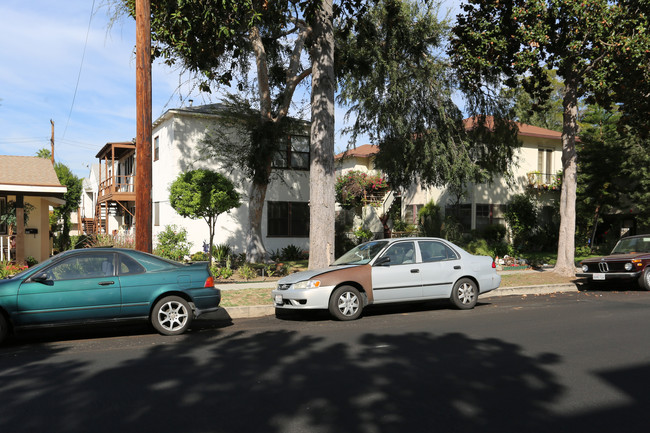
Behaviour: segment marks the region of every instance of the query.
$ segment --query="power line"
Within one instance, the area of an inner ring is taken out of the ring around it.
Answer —
[[[75,102],[81,74],[83,66],[87,45],[93,15],[94,11],[95,0],[93,0],[87,31],[82,57],[75,88],[71,105],[69,113],[63,133],[61,138],[65,137]]]

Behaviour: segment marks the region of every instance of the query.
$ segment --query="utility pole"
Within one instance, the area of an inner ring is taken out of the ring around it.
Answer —
[[[136,147],[136,178],[135,182],[136,192],[136,227],[135,246],[138,251],[152,252],[152,205],[151,200],[152,178],[151,142],[152,126],[151,103],[152,96],[151,83],[151,38],[150,23],[151,15],[150,0],[136,0],[136,92],[137,96],[136,109],[137,124]]]
[[[50,123],[51,121],[51,161],[54,166],[55,161],[54,158],[54,122],[51,118]]]

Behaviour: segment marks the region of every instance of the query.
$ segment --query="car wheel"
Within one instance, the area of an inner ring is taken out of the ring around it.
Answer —
[[[478,289],[475,282],[467,278],[462,278],[456,282],[453,288],[451,299],[454,305],[459,309],[472,309],[476,304],[478,296]]]
[[[354,320],[359,318],[363,309],[363,301],[359,290],[351,286],[341,286],[334,291],[330,297],[329,308],[330,313],[335,319],[343,321]]]
[[[160,333],[164,335],[178,335],[183,333],[189,328],[193,315],[192,309],[187,301],[177,296],[171,296],[160,299],[154,306],[151,317],[151,322],[154,328]]]
[[[0,344],[2,343],[8,334],[8,325],[7,321],[2,314],[1,312],[0,314]]]
[[[639,285],[642,289],[650,291],[650,267],[646,267],[644,271],[639,279]]]

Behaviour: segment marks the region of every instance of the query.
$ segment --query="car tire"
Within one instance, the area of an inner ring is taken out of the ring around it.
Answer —
[[[341,286],[332,293],[329,303],[329,313],[336,319],[342,321],[356,320],[360,317],[363,309],[363,299],[358,289],[351,286]]]
[[[462,278],[456,282],[452,290],[451,300],[455,307],[463,310],[472,309],[476,305],[478,297],[478,288],[476,284],[473,280],[466,278]]]
[[[0,344],[4,341],[9,332],[8,323],[2,313],[0,313]]]
[[[638,283],[639,283],[639,287],[645,290],[650,291],[650,267],[646,267],[642,274],[639,278]]]
[[[161,299],[156,303],[152,311],[151,318],[151,322],[153,326],[160,334],[167,335],[178,335],[184,333],[189,327],[192,321],[193,316],[193,312],[188,302],[183,298],[176,296],[169,296]]]

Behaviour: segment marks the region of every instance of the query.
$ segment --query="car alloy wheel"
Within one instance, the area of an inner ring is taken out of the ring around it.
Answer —
[[[154,307],[151,320],[154,327],[159,332],[164,335],[176,335],[181,334],[187,330],[192,320],[192,311],[188,302],[181,298],[176,296],[169,296],[158,301]]]
[[[344,321],[357,319],[361,314],[363,307],[361,295],[357,289],[351,286],[343,286],[336,289],[333,293],[330,299],[329,311],[336,319]]]
[[[452,301],[457,308],[462,309],[472,309],[476,305],[478,294],[477,286],[473,281],[467,278],[462,278],[454,286],[452,293]]]

